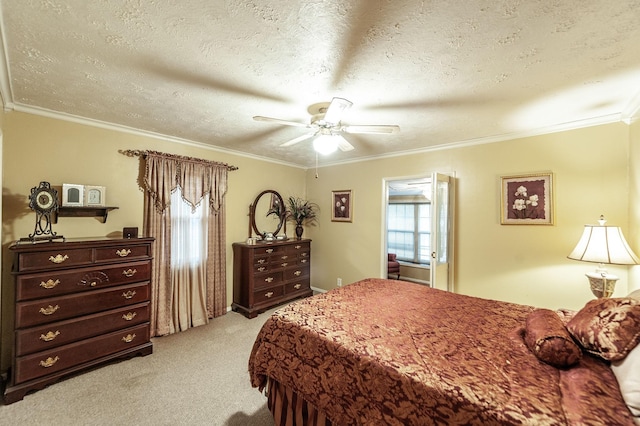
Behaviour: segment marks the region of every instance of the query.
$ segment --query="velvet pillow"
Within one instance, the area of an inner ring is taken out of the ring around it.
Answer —
[[[556,312],[546,309],[536,309],[527,316],[525,330],[524,339],[527,346],[536,356],[540,360],[553,366],[560,368],[569,367],[577,363],[580,359],[582,355],[582,351],[572,338],[561,319]]]
[[[598,299],[589,301],[567,324],[567,328],[572,335],[585,351],[609,361],[615,361],[622,360],[640,341],[640,301],[629,297],[623,298]]]

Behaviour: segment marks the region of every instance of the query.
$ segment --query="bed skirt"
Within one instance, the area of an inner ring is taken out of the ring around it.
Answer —
[[[306,401],[295,392],[289,388],[270,378],[269,377],[267,387],[268,407],[274,418],[275,426],[331,426],[332,424],[323,412],[319,411],[316,407]]]

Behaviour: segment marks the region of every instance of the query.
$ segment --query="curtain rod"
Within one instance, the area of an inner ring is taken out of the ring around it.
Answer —
[[[226,163],[219,162],[202,159],[174,154],[162,153],[162,152],[146,150],[118,150],[118,152],[129,157],[139,156],[140,157],[145,157],[149,154],[153,154],[169,158],[185,161],[195,162],[208,163],[213,165],[226,167],[229,171],[233,171],[238,170],[238,167],[230,165]]]

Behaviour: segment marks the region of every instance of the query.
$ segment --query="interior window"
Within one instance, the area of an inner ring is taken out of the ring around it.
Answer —
[[[207,239],[208,231],[207,210],[204,208],[208,206],[208,196],[204,197],[194,210],[189,204],[182,199],[182,193],[179,186],[171,195],[171,245],[172,249],[171,256],[171,266],[173,267],[205,265],[207,255]]]
[[[427,265],[430,263],[431,205],[424,203],[394,203],[388,205],[388,248],[389,252],[396,253],[398,260],[419,264],[423,264]]]

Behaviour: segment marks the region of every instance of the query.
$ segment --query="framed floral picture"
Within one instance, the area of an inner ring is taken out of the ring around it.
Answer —
[[[552,173],[539,173],[535,174],[504,176],[501,177],[501,224],[506,225],[510,224],[553,225],[553,202],[552,193],[553,187],[552,182],[553,178]]]
[[[332,191],[332,212],[331,221],[336,222],[352,222],[353,214],[353,205],[352,190],[340,190],[338,191]]]

